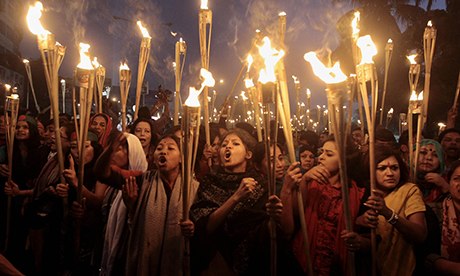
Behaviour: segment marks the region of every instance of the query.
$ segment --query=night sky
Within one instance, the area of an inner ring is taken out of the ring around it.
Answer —
[[[56,35],[57,41],[66,46],[67,50],[60,72],[60,76],[69,77],[79,60],[77,44],[82,41],[91,45],[90,52],[92,56],[97,56],[99,62],[107,68],[107,76],[112,78],[113,85],[118,85],[118,68],[121,60],[126,58],[133,73],[132,94],[136,79],[139,47],[141,35],[135,22],[141,20],[149,31],[152,38],[150,59],[146,74],[151,89],[161,84],[170,90],[174,90],[174,78],[173,67],[175,42],[181,37],[186,41],[188,48],[181,92],[183,97],[188,96],[188,87],[197,83],[201,63],[199,54],[198,17],[201,0],[165,0],[161,1],[111,0],[51,0],[42,2],[46,10],[42,18],[42,25]],[[213,22],[210,63],[210,69],[216,80],[225,79],[223,84],[216,83],[217,103],[222,102],[229,92],[246,56],[256,29],[260,29],[265,35],[274,36],[278,20],[278,13],[284,10],[287,14],[287,28],[285,41],[287,52],[285,60],[291,95],[291,105],[294,105],[294,90],[291,75],[296,75],[299,79],[304,92],[308,86],[312,91],[312,106],[326,103],[324,86],[311,72],[310,66],[302,59],[305,52],[327,48],[334,49],[338,44],[335,26],[338,19],[353,8],[350,4],[333,4],[328,0],[323,1],[307,0],[234,0],[230,1],[216,0],[209,0],[208,6],[213,12]],[[39,54],[35,38],[27,29],[24,18],[24,38],[21,44],[21,52],[24,57],[37,58]],[[242,82],[237,89],[235,95],[244,88]],[[171,31],[179,34],[175,37],[171,36]]]

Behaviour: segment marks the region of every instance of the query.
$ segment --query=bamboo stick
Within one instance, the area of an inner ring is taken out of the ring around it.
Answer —
[[[6,139],[8,167],[9,172],[7,182],[8,185],[12,185],[13,161],[13,155],[14,141],[16,130],[17,120],[19,108],[19,98],[17,94],[13,94],[9,96],[6,96],[5,103],[5,109],[6,135]],[[8,194],[7,200],[6,221],[4,253],[8,249],[10,232],[11,228],[11,212],[12,196]],[[8,113],[9,110],[10,116]]]
[[[425,29],[423,37],[424,50],[425,70],[425,75],[423,99],[423,109],[422,113],[423,119],[423,124],[425,124],[427,120],[428,111],[429,103],[430,85],[431,75],[432,62],[434,54],[435,46],[436,42],[437,30],[432,25],[430,20]]]
[[[381,106],[380,121],[380,125],[384,124],[383,123],[383,115],[385,111],[385,103],[387,88],[388,79],[389,67],[390,66],[393,52],[393,47],[394,47],[393,43],[391,39],[389,39],[385,47],[385,68],[384,79],[383,92]]]
[[[127,102],[131,80],[131,72],[129,68],[126,63],[121,66],[120,67],[119,73],[120,83],[120,93],[122,119],[122,131],[124,132],[126,131],[127,121]]]
[[[140,99],[143,82],[147,65],[149,60],[151,43],[151,38],[146,28],[143,27],[141,21],[137,21],[137,24],[141,30],[143,37],[141,41],[140,48],[138,66],[138,70],[136,90],[136,99],[135,106],[136,106],[134,114],[134,120],[136,120],[138,116],[138,111],[140,108]]]

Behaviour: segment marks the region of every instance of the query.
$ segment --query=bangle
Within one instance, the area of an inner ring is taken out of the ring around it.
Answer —
[[[392,208],[391,211],[392,209],[392,214],[390,218],[386,221],[390,224],[393,225],[398,221],[399,217]]]

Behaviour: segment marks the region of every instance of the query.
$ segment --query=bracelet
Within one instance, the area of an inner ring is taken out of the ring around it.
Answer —
[[[392,215],[391,216],[387,221],[389,224],[393,225],[398,221],[399,217],[395,212],[393,209],[389,209],[392,211]]]

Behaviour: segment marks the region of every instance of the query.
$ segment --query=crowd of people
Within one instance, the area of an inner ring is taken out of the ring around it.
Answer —
[[[1,275],[184,275],[268,275],[275,266],[277,275],[348,275],[353,271],[358,275],[371,275],[374,268],[379,275],[460,275],[460,131],[452,126],[435,137],[425,136],[421,142],[414,177],[410,177],[409,147],[407,130],[396,141],[394,133],[380,126],[376,126],[375,165],[375,190],[370,189],[370,162],[366,132],[358,126],[352,127],[346,148],[347,182],[341,181],[338,147],[334,135],[304,130],[294,132],[296,162],[291,163],[287,157],[284,133],[275,127],[271,135],[278,134],[269,147],[264,141],[258,142],[255,128],[247,123],[239,123],[229,130],[224,121],[210,124],[211,145],[206,145],[205,132],[201,127],[194,171],[187,198],[183,198],[181,128],[173,126],[158,129],[150,117],[142,115],[123,132],[117,130],[117,119],[102,113],[92,115],[85,145],[85,156],[79,156],[75,123],[68,115],[59,116],[60,129],[55,132],[53,120],[41,120],[28,114],[19,116],[16,129],[11,172],[7,156],[5,115],[0,115],[0,215]],[[60,173],[55,135],[60,135],[65,169]],[[84,159],[84,170],[80,201],[78,185],[80,157]],[[344,205],[342,184],[348,190],[349,202]],[[351,222],[345,215],[345,206],[349,207]]]

